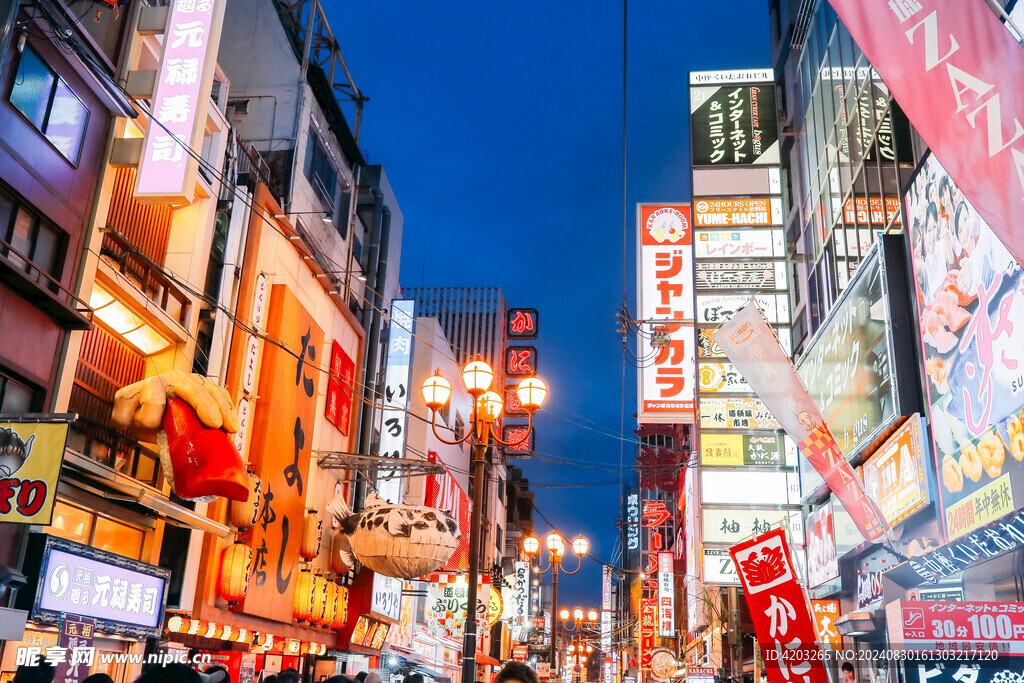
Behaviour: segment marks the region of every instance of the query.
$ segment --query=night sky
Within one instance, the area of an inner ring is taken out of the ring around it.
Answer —
[[[615,317],[623,297],[622,144],[622,3],[605,0],[531,2],[454,0],[442,3],[405,1],[349,2],[324,2],[355,82],[367,97],[360,142],[369,163],[384,165],[405,218],[401,274],[402,286],[500,286],[511,305],[539,308],[538,373],[550,386],[549,412],[537,419],[537,451],[546,457],[619,468],[623,355]],[[635,316],[634,204],[638,201],[689,201],[687,71],[770,66],[768,1],[651,0],[631,3],[629,15],[627,296]],[[566,536],[587,535],[594,556],[609,561],[615,546],[619,486],[540,488],[547,484],[572,485],[616,480],[619,472],[535,461],[519,461],[538,496],[537,533],[542,537],[550,528],[541,513]],[[600,568],[587,560],[583,572],[560,581],[559,604],[600,608]],[[636,368],[626,366],[626,436],[632,440]],[[633,445],[626,443],[623,455],[627,467],[633,460]]]

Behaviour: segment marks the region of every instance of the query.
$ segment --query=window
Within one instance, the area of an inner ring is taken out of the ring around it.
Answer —
[[[335,193],[337,188],[338,176],[336,169],[332,163],[328,152],[312,127],[310,128],[307,138],[305,168],[305,173],[312,187],[326,209],[334,216],[335,212]]]
[[[44,528],[44,532],[116,554],[140,560],[145,535],[143,530],[115,519],[99,515],[76,505],[58,499],[55,503],[52,522],[52,526]]]
[[[65,237],[63,232],[43,221],[37,213],[10,195],[0,190],[0,254],[28,272],[34,268],[58,279],[63,265],[63,256],[65,245]]]
[[[0,413],[6,413],[21,414],[34,412],[38,409],[37,400],[38,392],[29,386],[7,376],[0,371]]]
[[[11,104],[29,120],[71,164],[78,164],[85,131],[91,113],[71,89],[39,56],[31,47],[26,47],[22,53],[10,97]]]
[[[496,547],[498,551],[498,555],[500,556],[504,548],[503,532],[502,528],[500,524],[495,526],[495,539]]]
[[[499,500],[504,503],[505,499],[505,491],[506,483],[503,477],[498,476],[497,481],[497,496]]]

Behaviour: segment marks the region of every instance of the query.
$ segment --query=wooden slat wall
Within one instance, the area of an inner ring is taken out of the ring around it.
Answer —
[[[164,265],[171,222],[171,208],[164,205],[139,203],[133,196],[136,183],[137,170],[133,168],[119,168],[116,173],[115,184],[108,213],[107,224],[126,236],[140,251],[161,267]]]
[[[142,379],[145,371],[144,358],[125,344],[97,325],[84,333],[69,409],[80,413],[83,417],[105,425],[109,423],[115,392],[122,387]]]

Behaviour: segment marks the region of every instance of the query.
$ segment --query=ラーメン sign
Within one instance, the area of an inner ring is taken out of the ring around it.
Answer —
[[[68,422],[0,422],[0,523],[8,523],[50,525],[57,492],[57,486],[65,452],[65,447],[69,426]],[[54,419],[73,416],[55,416]]]
[[[638,374],[638,421],[647,422],[693,423],[696,398],[696,375],[693,325],[694,315],[693,283],[694,279],[693,244],[689,205],[660,205],[638,204],[637,209],[638,276],[638,307],[641,319],[647,322],[638,338],[638,345],[644,354],[651,352],[654,356],[651,361],[641,365]],[[650,333],[660,331],[668,335],[668,345],[651,351]]]

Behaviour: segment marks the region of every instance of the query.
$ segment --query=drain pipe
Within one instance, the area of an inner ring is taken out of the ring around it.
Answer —
[[[377,311],[383,310],[383,292],[387,274],[387,257],[389,242],[391,212],[384,204],[383,192],[377,187],[371,187],[374,202],[372,236],[367,262],[367,283],[373,283],[372,305],[365,308],[362,321],[365,330],[368,326],[364,354],[364,381],[363,394],[365,399],[361,407],[360,426],[357,453],[369,454],[372,443],[373,433],[374,406],[377,402],[378,386],[378,371],[381,329],[383,314]],[[357,512],[363,509],[367,491],[367,484],[363,474],[357,472],[353,508]],[[353,233],[349,239],[355,239]]]

